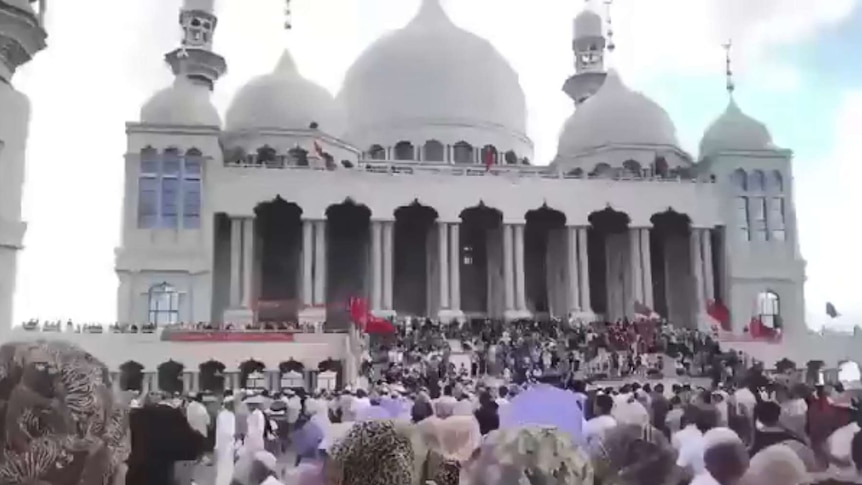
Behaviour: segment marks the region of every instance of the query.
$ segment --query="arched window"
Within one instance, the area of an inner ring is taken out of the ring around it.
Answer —
[[[275,149],[267,145],[265,145],[257,150],[257,164],[265,164],[270,163],[276,161],[277,153]]]
[[[749,185],[749,189],[755,191],[762,192],[766,190],[766,177],[763,171],[759,170],[754,170],[750,175]]]
[[[623,162],[623,168],[626,174],[638,177],[642,175],[642,168],[640,163],[634,160],[627,160]]]
[[[733,187],[741,191],[748,191],[748,177],[746,172],[742,169],[737,169],[732,173],[731,178],[731,182]]]
[[[395,160],[406,161],[415,160],[415,149],[412,143],[408,141],[400,141],[395,145],[394,150],[394,156]]]
[[[453,162],[457,164],[470,164],[474,163],[473,147],[469,143],[462,141],[458,141],[453,147]]]
[[[783,177],[780,171],[776,170],[770,172],[769,183],[769,190],[778,193],[780,193],[784,191]]]
[[[201,196],[202,190],[201,185],[202,165],[203,157],[201,152],[197,148],[192,148],[186,152],[183,165],[182,178],[182,214],[183,228],[188,229],[196,229],[200,228],[201,213]]]
[[[780,302],[777,294],[771,291],[767,291],[757,294],[757,313],[761,323],[768,328],[776,328],[780,327]]]
[[[613,170],[609,164],[605,163],[599,163],[594,168],[590,175],[596,177],[609,177],[613,174]]]
[[[436,140],[428,140],[424,145],[424,160],[431,162],[441,162],[445,161],[445,149],[444,145],[440,142]]]
[[[507,165],[515,165],[518,163],[518,159],[516,153],[512,150],[510,150],[505,152],[504,158]]]
[[[306,167],[309,165],[308,156],[308,151],[298,146],[296,146],[288,151],[288,155],[292,163],[297,166]]]
[[[385,160],[386,156],[386,150],[380,145],[375,144],[370,147],[367,152],[368,156],[371,160]]]
[[[487,145],[482,148],[482,164],[486,166],[495,165],[498,163],[498,152],[496,148],[492,145]]]
[[[157,227],[159,218],[159,197],[160,189],[159,185],[160,163],[160,158],[157,150],[149,146],[141,150],[140,168],[138,190],[138,227],[144,229]]]
[[[179,322],[179,293],[174,287],[167,283],[161,283],[150,288],[148,295],[148,306],[149,310],[148,323],[155,325],[164,325],[175,324]]]

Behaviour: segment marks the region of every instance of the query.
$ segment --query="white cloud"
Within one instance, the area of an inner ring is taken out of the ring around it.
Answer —
[[[163,54],[178,44],[177,0],[124,0],[120,9],[111,0],[80,0],[53,3],[49,15],[50,47],[16,77],[15,85],[30,95],[34,109],[31,131],[24,218],[31,223],[18,286],[17,319],[35,316],[106,320],[113,318],[116,282],[112,269],[122,200],[124,121],[137,119],[138,109],[147,96],[171,81],[162,61]],[[614,60],[632,83],[656,74],[715,73],[717,80],[724,74],[720,42],[733,35],[747,59],[759,58],[767,46],[803,38],[847,14],[856,0],[801,1],[797,0],[618,0],[614,13],[618,50]],[[253,76],[271,70],[282,47],[289,45],[302,72],[335,92],[352,60],[376,37],[407,22],[419,0],[298,0],[293,2],[295,30],[287,37],[280,28],[283,0],[221,1],[216,49],[227,58],[230,72],[218,85],[215,101],[224,110],[236,89]],[[489,39],[519,72],[529,102],[530,134],[537,146],[536,160],[543,164],[553,156],[559,127],[573,107],[560,88],[573,69],[570,22],[582,4],[571,0],[444,0],[456,23]]]
[[[795,177],[797,208],[799,223],[804,230],[801,235],[802,251],[808,257],[806,301],[815,326],[827,321],[824,308],[827,301],[832,302],[843,316],[838,323],[844,326],[862,325],[862,301],[859,297],[859,279],[862,274],[862,259],[859,255],[859,242],[862,238],[862,227],[858,222],[858,213],[862,205],[862,193],[858,188],[858,181],[862,179],[862,167],[858,155],[862,149],[862,140],[858,135],[858,127],[862,125],[862,91],[847,94],[841,105],[842,109],[834,124],[835,139],[831,153],[823,159],[797,166]]]

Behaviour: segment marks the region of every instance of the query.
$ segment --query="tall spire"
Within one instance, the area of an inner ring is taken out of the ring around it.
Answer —
[[[599,0],[586,0],[583,10],[574,18],[572,47],[575,61],[574,63],[575,73],[566,80],[562,89],[578,105],[597,92],[604,80],[606,74],[605,65],[605,58],[609,51],[608,38],[605,33],[603,16],[597,12]],[[607,4],[607,0],[602,0]]]
[[[293,26],[292,19],[291,0],[285,0],[285,6],[284,11],[285,19],[284,26],[285,30],[290,31]]]
[[[609,54],[613,54],[615,50],[616,46],[614,42],[614,35],[612,19],[612,10],[613,0],[603,0],[606,8],[606,17],[607,31],[606,35],[607,39],[607,49]]]
[[[732,97],[735,90],[734,73],[732,67],[732,48],[733,46],[732,39],[729,39],[727,43],[723,44],[722,46],[725,50],[726,78],[726,89],[729,95]]]
[[[218,21],[215,11],[214,0],[184,0],[180,10],[179,23],[182,30],[182,39],[179,47],[165,55],[165,60],[170,66],[175,76],[186,76],[192,83],[205,86],[212,90],[215,83],[226,71],[227,67],[224,58],[213,52],[213,38]]]

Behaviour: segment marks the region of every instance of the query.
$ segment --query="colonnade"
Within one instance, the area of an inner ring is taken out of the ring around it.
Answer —
[[[616,319],[632,315],[636,302],[655,309],[654,284],[663,285],[669,317],[673,319],[691,319],[703,314],[709,301],[716,296],[711,229],[689,228],[687,240],[670,241],[662,246],[665,253],[662,283],[653,279],[651,227],[629,227],[623,232],[604,235],[605,271],[605,318]],[[502,241],[493,241],[502,249],[488,253],[488,315],[509,318],[527,318],[533,311],[527,298],[524,236],[527,222],[506,222],[497,230],[487,232],[490,238],[502,237]],[[428,231],[425,247],[427,266],[427,313],[446,319],[463,317],[462,296],[472,288],[462,288],[463,247],[460,222],[435,221]],[[563,272],[561,298],[551,298],[555,279],[548,286],[550,312],[560,317],[570,312],[593,314],[596,287],[591,281],[591,273],[590,226],[568,225],[560,228],[560,250],[549,254],[547,271]],[[397,311],[393,295],[396,278],[394,265],[395,243],[395,221],[371,218],[370,223],[370,249],[366,296],[370,309],[378,314],[391,315]],[[327,301],[327,220],[302,219],[301,273],[298,277],[302,308],[314,308],[325,312]],[[230,307],[252,310],[254,306],[254,218],[231,218]],[[496,270],[501,284],[490,282]],[[690,258],[679,257],[687,252]]]

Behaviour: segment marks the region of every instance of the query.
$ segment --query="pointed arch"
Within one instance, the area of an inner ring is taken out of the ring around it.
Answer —
[[[430,162],[441,162],[445,161],[445,146],[439,141],[435,139],[425,141],[424,148],[424,155],[423,160]]]
[[[748,175],[742,168],[737,168],[731,175],[731,185],[738,190],[743,192],[748,191],[749,186]]]
[[[140,391],[143,389],[143,374],[144,366],[136,361],[131,360],[124,363],[120,366],[119,381],[119,386],[121,390],[125,391],[129,390]]]
[[[394,159],[398,161],[410,161],[415,160],[416,156],[416,151],[414,145],[409,141],[400,141],[394,145]]]
[[[159,365],[157,369],[157,378],[158,388],[165,392],[173,394],[178,394],[183,392],[183,385],[182,376],[184,369],[184,365],[171,359]]]
[[[200,387],[202,391],[215,393],[222,392],[225,387],[225,378],[224,374],[226,367],[221,361],[211,359],[199,365],[199,371]]]
[[[750,190],[757,192],[762,192],[766,191],[766,177],[765,173],[761,170],[753,170],[749,176],[749,182],[748,186]]]
[[[371,160],[386,160],[386,151],[384,147],[378,144],[374,144],[369,147],[367,151],[368,158]]]
[[[248,387],[249,376],[254,373],[263,373],[266,368],[265,364],[252,358],[239,364],[239,383],[241,388],[245,388]]]
[[[474,147],[465,141],[459,141],[453,145],[453,162],[456,164],[471,164],[475,162],[474,153]]]

